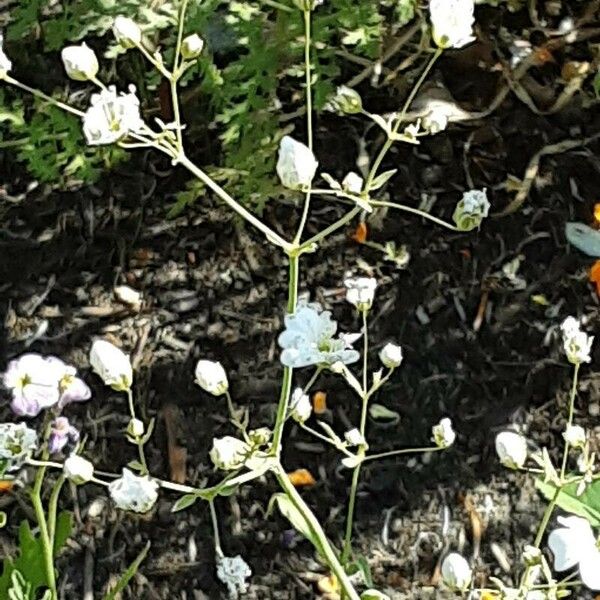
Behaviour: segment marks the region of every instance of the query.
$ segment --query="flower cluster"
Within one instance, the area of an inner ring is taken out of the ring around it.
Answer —
[[[563,347],[568,360],[573,364],[587,363],[591,362],[591,357],[590,353],[594,338],[581,330],[581,325],[579,321],[573,317],[567,317],[561,325],[561,329],[563,338]]]
[[[125,467],[122,471],[122,476],[114,481],[109,486],[109,492],[112,499],[119,509],[142,513],[148,512],[154,505],[158,498],[158,484],[148,476],[138,476]]]
[[[18,470],[26,461],[37,447],[37,434],[34,430],[27,427],[25,423],[2,423],[0,426],[0,474]]]
[[[472,190],[464,192],[463,197],[458,203],[453,214],[453,219],[457,227],[461,231],[470,231],[480,226],[483,220],[489,214],[490,204],[488,200],[486,190]]]

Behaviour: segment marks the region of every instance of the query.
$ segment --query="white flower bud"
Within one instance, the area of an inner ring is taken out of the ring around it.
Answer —
[[[5,53],[3,49],[3,36],[0,32],[0,80],[11,70],[12,66],[12,62]]]
[[[125,48],[131,48],[140,44],[142,39],[142,33],[138,24],[130,18],[120,15],[115,18],[113,26],[113,33],[118,43]]]
[[[454,591],[463,592],[469,587],[472,577],[472,571],[464,557],[454,552],[447,555],[444,559],[441,566],[441,572],[443,581],[447,587]]]
[[[204,46],[204,42],[202,38],[197,34],[191,34],[183,39],[181,47],[181,53],[183,57],[188,60],[198,57],[201,53]]]
[[[248,457],[250,450],[248,444],[241,440],[230,436],[213,439],[213,446],[209,454],[211,460],[216,467],[223,470],[234,470],[242,466]]]
[[[133,373],[131,363],[128,356],[121,350],[106,340],[95,340],[92,345],[89,358],[92,369],[100,376],[104,383],[117,391],[126,391],[130,389],[133,381]]]
[[[360,446],[365,444],[365,440],[363,436],[357,428],[352,429],[344,433],[344,437],[348,445],[353,446]]]
[[[121,509],[140,513],[144,513],[150,510],[154,505],[158,498],[158,484],[148,476],[137,476],[128,469],[124,468],[122,477],[112,482],[109,486],[109,493],[116,506]]]
[[[457,227],[461,231],[470,231],[480,226],[483,220],[489,214],[490,204],[487,198],[486,189],[482,190],[471,190],[464,192],[463,197],[458,203],[453,214],[453,219]]]
[[[430,0],[430,14],[432,26],[433,39],[440,48],[460,48],[475,40],[473,34],[474,12],[474,0]]]
[[[393,343],[387,343],[382,349],[379,354],[380,359],[382,364],[387,368],[391,369],[399,367],[403,359],[402,347]]]
[[[347,278],[344,282],[345,287],[347,288],[346,300],[355,306],[360,311],[365,311],[370,309],[373,303],[375,290],[377,286],[377,281],[373,278],[359,277],[357,278]]]
[[[316,172],[318,164],[312,152],[308,147],[288,136],[284,136],[280,143],[277,166],[276,169],[282,184],[289,189],[298,190],[305,190],[309,188]]]
[[[87,81],[95,78],[98,72],[99,66],[97,58],[93,50],[84,43],[78,46],[69,46],[62,49],[61,56],[65,70],[68,76],[73,79],[79,81]]]
[[[344,114],[356,114],[362,112],[362,100],[360,94],[356,91],[348,86],[342,85],[337,88],[335,96],[328,102],[328,108]]]
[[[593,343],[594,337],[588,335],[580,329],[580,322],[576,319],[572,317],[568,317],[562,322],[561,328],[563,335],[563,347],[568,360],[573,364],[587,363],[591,362],[591,348]]]
[[[144,423],[139,419],[133,418],[129,421],[127,429],[127,433],[134,438],[138,438],[144,435],[145,429]]]
[[[299,387],[294,390],[290,400],[290,413],[292,418],[297,422],[303,424],[312,415],[312,406],[309,397],[303,392],[302,388]]]
[[[453,444],[456,438],[456,434],[453,429],[451,420],[448,418],[442,418],[438,425],[433,426],[432,430],[433,440],[439,448],[448,448]]]
[[[568,425],[566,429],[562,434],[565,441],[571,446],[575,448],[584,448],[586,441],[586,433],[584,428],[578,425]]]
[[[199,360],[196,366],[195,373],[195,381],[201,388],[215,396],[219,396],[225,394],[228,390],[229,386],[226,372],[219,362],[204,360]]]
[[[508,468],[517,469],[521,468],[525,463],[528,454],[526,438],[514,432],[508,431],[504,431],[497,435],[495,441],[495,446],[497,454],[502,464]]]
[[[63,472],[66,478],[78,485],[89,482],[93,478],[94,470],[94,466],[91,462],[80,456],[72,453],[65,461],[63,465]]]
[[[360,194],[362,190],[364,181],[362,180],[364,179],[354,172],[349,172],[345,177],[342,182],[342,189],[347,192],[354,194]]]

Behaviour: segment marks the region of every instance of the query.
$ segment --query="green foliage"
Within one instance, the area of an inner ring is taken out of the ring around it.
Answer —
[[[600,527],[600,480],[596,480],[585,488],[585,491],[579,496],[576,494],[578,484],[574,483],[566,486],[560,491],[556,504],[565,511],[587,519],[593,527]],[[545,483],[541,480],[536,480],[536,486],[549,501],[554,497],[556,490],[555,486],[549,483]]]
[[[116,600],[116,598],[120,597],[120,593],[125,589],[138,570],[141,564],[146,557],[150,548],[150,541],[145,546],[121,576],[113,589],[109,593],[104,596],[103,600]]]

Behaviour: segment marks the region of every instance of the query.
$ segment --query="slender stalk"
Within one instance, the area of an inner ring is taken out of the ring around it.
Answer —
[[[342,447],[332,439],[324,435],[310,427],[304,424],[300,424],[300,428],[320,440],[334,447],[349,457],[353,457],[352,453]]]
[[[574,406],[577,393],[577,387],[580,364],[578,362],[574,367],[573,378],[569,400],[569,408],[567,424],[567,429],[573,424],[574,414]],[[565,476],[570,446],[569,442],[565,440],[562,463],[560,474],[560,481],[563,482]]]
[[[65,481],[65,477],[61,474],[56,481],[52,490],[48,505],[48,532],[51,545],[54,550],[55,545],[55,540],[56,524],[58,508],[58,502],[61,491]]]
[[[149,470],[147,464],[144,449],[144,444],[143,439],[138,437],[136,443],[138,450],[139,460],[142,467],[141,475],[149,474]],[[130,415],[132,419],[137,419],[133,398],[132,391],[130,387],[127,391],[128,402]]]
[[[211,521],[213,530],[215,549],[217,556],[222,557],[224,556],[221,546],[219,530],[218,521],[216,511],[214,504],[214,500],[210,500],[209,505],[211,517]]]
[[[306,249],[315,244],[316,244],[337,230],[345,225],[361,212],[361,207],[355,206],[351,211],[347,213],[337,221],[309,239],[301,244],[300,249]]]
[[[371,200],[370,205],[375,206],[388,207],[415,214],[453,231],[460,231],[457,227],[447,222],[424,211],[405,205],[387,201]]]
[[[309,391],[312,386],[316,381],[321,373],[323,369],[322,367],[318,366],[309,380],[305,385],[303,388],[303,392],[306,393]]]
[[[178,82],[180,75],[180,61],[186,10],[187,10],[188,0],[182,0],[181,6],[178,19],[178,30],[176,46],[172,70],[169,80],[174,119],[175,120],[177,141],[176,145],[179,152],[183,152],[182,126],[178,93]]]
[[[366,399],[368,388],[368,348],[369,344],[368,333],[368,324],[367,319],[368,311],[366,310],[361,311],[362,318],[363,340],[363,352],[362,387],[363,395]],[[364,426],[361,419],[361,433],[363,433]]]
[[[386,458],[399,455],[408,454],[430,452],[434,452],[439,451],[445,449],[441,447],[435,446],[433,447],[409,448],[389,451],[365,456],[363,460],[363,463],[370,461]]]
[[[352,478],[349,499],[348,509],[346,521],[344,540],[342,553],[340,559],[342,565],[346,566],[351,556],[352,550],[352,540],[353,526],[356,503],[357,492],[361,469],[361,465],[360,463],[354,468]]]
[[[146,59],[167,79],[171,79],[171,74],[164,66],[164,65],[153,57],[141,42],[136,44],[136,46]]]

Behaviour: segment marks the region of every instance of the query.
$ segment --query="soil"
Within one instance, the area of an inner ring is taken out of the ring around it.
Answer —
[[[377,213],[368,221],[370,241],[405,244],[412,258],[402,270],[375,249],[352,241],[352,227],[340,231],[302,261],[301,290],[330,307],[344,331],[357,331],[359,322],[344,298],[342,282],[347,271],[373,274],[380,281],[370,326],[372,366],[377,364],[377,350],[389,339],[402,344],[405,361],[376,401],[401,415],[397,425],[369,423],[371,451],[427,445],[432,425],[445,415],[452,418],[459,437],[449,452],[388,460],[365,467],[360,485],[355,550],[370,562],[376,587],[396,598],[437,598],[438,560],[447,548],[476,557],[478,586],[495,577],[514,585],[523,546],[533,539],[544,505],[530,477],[500,467],[493,448],[494,434],[513,424],[526,433],[532,443],[557,455],[571,373],[558,344],[557,326],[566,315],[584,315],[590,332],[600,323],[600,303],[587,275],[592,260],[568,246],[563,232],[566,221],[591,222],[600,171],[599,142],[543,158],[527,200],[512,215],[487,219],[479,232],[458,235],[402,212]],[[0,230],[0,300],[5,312],[3,362],[27,350],[56,355],[78,366],[95,393],[89,403],[68,407],[68,416],[85,433],[85,450],[100,470],[114,471],[135,457],[135,448],[123,440],[128,411],[124,396],[106,389],[89,370],[87,356],[92,337],[103,335],[130,351],[136,368],[135,399],[145,421],[156,418],[156,428],[147,449],[152,474],[170,477],[166,416],[174,443],[185,449],[187,483],[217,482],[207,455],[214,436],[230,434],[224,402],[202,392],[193,382],[194,363],[200,356],[221,361],[228,371],[235,403],[248,408],[253,427],[273,424],[281,372],[276,343],[286,299],[286,259],[250,229],[244,229],[216,199],[206,196],[174,220],[165,220],[166,209],[187,175],[151,152],[138,154],[95,186],[66,193],[38,188],[10,207]],[[201,503],[175,515],[170,511],[176,496],[164,492],[152,513],[140,517],[115,511],[99,487],[85,486],[65,491],[63,506],[75,506],[76,530],[59,562],[63,598],[83,598],[85,574],[91,575],[97,595],[119,576],[149,540],[151,551],[122,598],[217,600],[226,594],[215,576],[215,559],[208,507]],[[393,201],[418,206],[424,198],[435,199],[433,213],[449,218],[463,189],[487,187],[494,214],[500,212],[515,196],[504,187],[508,175],[522,179],[530,159],[545,145],[567,139],[582,139],[600,131],[599,111],[579,94],[554,114],[537,114],[518,96],[511,92],[488,118],[462,122],[414,147],[402,146],[389,155],[385,166],[399,170],[384,192]],[[308,543],[292,533],[283,517],[265,512],[275,483],[265,479],[217,502],[224,550],[230,556],[241,554],[254,571],[246,599],[298,599],[317,598],[317,581],[327,574]],[[318,483],[301,491],[337,545],[341,540],[350,473],[340,465],[339,456],[291,425],[286,435],[285,467],[309,469]],[[483,42],[441,58],[431,80],[445,85],[465,111],[485,111],[505,82],[486,28],[498,26],[497,9],[482,9]],[[316,149],[323,170],[340,177],[353,167],[359,118],[344,121],[324,113],[317,120]],[[534,83],[549,95],[561,93],[557,81],[565,62],[591,60],[588,40],[565,45],[529,71]],[[322,376],[316,388],[327,393],[325,419],[340,433],[357,421],[360,407],[335,377]],[[596,345],[591,366],[583,368],[576,417],[599,439],[600,376],[595,368],[600,356]],[[19,521],[31,515],[18,488],[0,499],[10,523],[0,534],[5,553],[13,547]],[[292,230],[300,208],[288,199],[268,204],[264,217],[282,235]],[[306,236],[341,217],[343,207],[315,198]],[[3,184],[7,193],[26,188],[27,177],[4,155]],[[143,308],[135,311],[115,299],[113,288],[124,283],[143,293]],[[364,103],[381,111],[397,109],[399,98],[374,92]],[[502,275],[502,266],[517,258],[519,282]],[[365,137],[371,151],[382,141],[372,130]],[[504,26],[520,27],[503,8]],[[311,371],[299,370],[296,381],[305,383]],[[13,420],[5,402],[0,420]],[[472,527],[484,524],[479,542]]]

